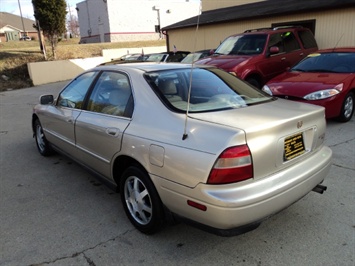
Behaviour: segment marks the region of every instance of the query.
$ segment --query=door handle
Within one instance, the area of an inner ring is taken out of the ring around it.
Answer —
[[[286,60],[286,57],[282,57],[284,58],[281,58],[281,62],[282,61]]]
[[[116,136],[114,137],[118,136],[119,132],[120,132],[118,128],[117,128],[109,127],[111,128],[107,128],[106,131],[107,134],[112,136]]]

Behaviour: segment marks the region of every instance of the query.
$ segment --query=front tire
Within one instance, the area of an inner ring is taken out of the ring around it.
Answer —
[[[347,122],[352,118],[354,111],[354,101],[355,101],[353,92],[349,92],[346,96],[344,100],[342,105],[341,112],[338,118],[338,121],[343,122]]]
[[[34,136],[36,141],[36,145],[38,150],[40,154],[44,156],[48,156],[52,154],[53,152],[48,141],[47,140],[43,132],[43,129],[39,120],[37,118],[34,123]]]
[[[253,78],[247,78],[246,81],[251,85],[259,89],[261,89],[261,87],[262,87],[260,83],[257,79]]]
[[[160,229],[163,222],[163,209],[162,204],[154,186],[147,173],[146,173],[141,169],[131,165],[123,174],[120,183],[120,194],[122,203],[126,214],[131,222],[137,229],[143,233],[148,234],[156,233]]]

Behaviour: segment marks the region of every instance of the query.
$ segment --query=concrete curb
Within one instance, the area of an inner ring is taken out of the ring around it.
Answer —
[[[165,46],[160,46],[158,47],[128,48],[114,49],[106,49],[101,52],[103,56],[99,57],[80,59],[63,60],[28,63],[27,64],[29,75],[32,81],[35,86],[50,83],[68,80],[70,80],[84,71],[92,68],[104,62],[110,61],[113,59],[118,58],[128,53],[141,53],[142,51],[145,53],[154,53],[167,51]]]

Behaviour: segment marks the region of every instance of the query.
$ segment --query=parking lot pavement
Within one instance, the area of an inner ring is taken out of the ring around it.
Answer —
[[[322,195],[312,192],[289,208],[263,222],[256,230],[235,237],[219,237],[184,224],[165,227],[159,234],[148,236],[139,233],[129,222],[125,215],[117,194],[102,184],[82,168],[64,156],[56,155],[45,158],[38,154],[33,137],[30,124],[32,107],[38,102],[39,95],[49,93],[56,94],[66,81],[37,87],[0,93],[0,231],[0,265],[56,265],[225,265],[354,265],[355,253],[355,211],[354,206],[355,178],[355,118],[345,124],[329,121],[325,143],[332,148],[334,156],[331,170],[324,183],[329,189]]]

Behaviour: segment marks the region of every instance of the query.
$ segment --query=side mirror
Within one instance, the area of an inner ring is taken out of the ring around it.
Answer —
[[[279,47],[275,46],[270,47],[270,51],[269,49],[271,55],[274,54],[278,54],[280,52]]]
[[[45,105],[52,104],[54,102],[54,98],[53,95],[44,95],[40,96],[40,104]]]
[[[211,49],[209,52],[209,55],[213,55],[215,53],[215,49]]]

